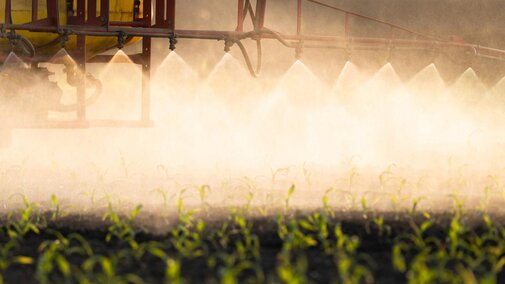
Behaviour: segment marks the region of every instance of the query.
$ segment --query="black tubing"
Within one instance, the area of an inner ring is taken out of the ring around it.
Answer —
[[[31,57],[34,57],[35,55],[35,48],[33,44],[31,43],[29,39],[21,35],[16,35],[20,41],[22,49]]]
[[[257,56],[258,54],[257,63],[257,67],[255,71],[248,53],[245,47],[241,41],[240,40],[236,41],[237,46],[239,47],[242,53],[246,63],[248,69],[250,74],[255,78],[257,78],[258,77],[261,70],[262,64],[262,49],[261,40],[257,39]]]
[[[258,39],[257,41],[256,39],[257,47],[257,66],[256,71],[259,73],[261,71],[262,65],[262,43],[260,39]]]

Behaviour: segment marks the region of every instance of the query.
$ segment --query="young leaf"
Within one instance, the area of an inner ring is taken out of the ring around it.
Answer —
[[[33,258],[25,256],[17,256],[16,258],[15,256],[14,262],[19,264],[28,265],[33,264],[34,262]]]

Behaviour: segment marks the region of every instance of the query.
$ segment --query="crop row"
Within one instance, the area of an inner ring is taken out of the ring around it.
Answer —
[[[103,231],[58,229],[47,224],[57,224],[61,214],[58,199],[53,196],[53,209],[50,214],[42,214],[39,207],[25,198],[23,208],[8,215],[5,222],[0,228],[0,283],[198,283],[204,281],[208,283],[376,283],[398,282],[421,283],[498,283],[505,280],[503,269],[505,262],[505,229],[483,211],[480,226],[468,225],[461,203],[455,198],[454,210],[447,225],[426,213],[405,214],[400,220],[386,218],[378,212],[367,211],[365,207],[359,212],[360,221],[344,221],[324,203],[320,210],[300,215],[281,213],[269,219],[248,218],[248,207],[232,208],[224,219],[212,222],[196,216],[194,211],[184,209],[182,202],[178,208],[178,221],[165,236],[147,235],[134,224],[142,208],[138,206],[127,215],[119,214],[111,204],[102,219],[109,227]],[[290,204],[287,196],[286,207]]]

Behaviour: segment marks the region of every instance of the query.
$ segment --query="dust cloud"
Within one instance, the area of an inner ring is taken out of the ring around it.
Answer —
[[[153,129],[15,130],[12,146],[2,150],[2,194],[5,205],[16,194],[24,194],[33,200],[46,201],[53,193],[72,204],[93,203],[97,200],[130,203],[158,204],[165,195],[176,197],[187,187],[188,202],[198,204],[198,187],[208,184],[213,192],[208,198],[220,206],[244,203],[249,192],[282,200],[291,183],[297,186],[296,205],[318,206],[324,193],[329,189],[357,194],[386,195],[396,191],[412,198],[424,196],[445,199],[451,194],[483,196],[486,190],[502,197],[504,149],[502,84],[488,89],[470,68],[455,82],[448,87],[441,78],[435,65],[429,65],[407,82],[402,82],[391,64],[387,64],[370,76],[365,75],[351,62],[347,62],[332,84],[325,83],[300,61],[296,61],[273,87],[262,79],[251,79],[239,60],[227,53],[205,79],[201,77],[174,51],[167,56],[153,75]],[[121,62],[90,69],[104,84],[102,97],[89,110],[89,119],[101,119],[105,116],[127,119],[138,117],[141,72],[132,63]],[[47,65],[56,74],[54,80],[65,85],[60,65]]]
[[[487,85],[471,67],[448,80],[440,70],[440,63],[425,62],[409,77],[396,72],[401,65],[382,60],[382,64],[371,66],[359,63],[355,55],[349,60],[321,60],[322,55],[309,50],[301,60],[295,61],[292,53],[272,44],[264,66],[276,66],[257,79],[250,77],[235,47],[229,55],[217,50],[205,51],[208,42],[199,48],[182,41],[180,51],[157,55],[152,76],[152,117],[155,127],[144,129],[96,129],[50,130],[14,129],[11,147],[0,149],[0,203],[5,211],[19,205],[21,194],[39,203],[48,203],[52,194],[56,194],[69,210],[90,212],[111,202],[124,209],[140,203],[156,212],[159,208],[175,209],[178,198],[183,198],[187,206],[229,207],[251,202],[258,207],[275,209],[283,206],[290,185],[296,185],[291,206],[306,209],[321,207],[323,196],[328,196],[330,204],[338,208],[359,208],[361,197],[379,210],[408,208],[414,200],[425,198],[422,209],[434,211],[447,210],[454,194],[474,205],[486,204],[490,210],[500,210],[505,200],[505,97],[505,79]],[[103,83],[103,92],[97,102],[89,107],[88,119],[139,119],[142,70],[130,61],[124,51],[116,51],[113,62],[106,64],[89,64],[88,71]],[[43,65],[54,73],[49,78],[63,90],[61,102],[75,103],[75,90],[66,83],[63,64],[50,63]],[[51,119],[73,119],[66,114],[49,113]],[[158,49],[167,50],[168,42],[159,42]],[[281,59],[278,65],[271,59],[277,56]],[[42,88],[40,94],[48,93]]]

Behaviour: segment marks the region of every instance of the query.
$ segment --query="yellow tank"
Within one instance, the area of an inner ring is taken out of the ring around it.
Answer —
[[[35,46],[37,55],[49,55],[54,54],[62,47],[57,40],[60,35],[57,34],[20,31],[17,33],[29,39],[31,43]],[[128,22],[133,20],[133,5],[134,0],[110,0],[110,21],[121,21]],[[117,46],[117,37],[87,37],[86,49],[88,58],[92,57]],[[14,24],[20,24],[30,22],[32,15],[32,0],[11,0],[12,10],[12,19]],[[64,26],[67,22],[67,0],[58,0],[60,15],[59,14],[60,23]],[[46,18],[46,0],[39,0],[38,19]],[[0,39],[0,53],[8,53],[11,49],[7,39]],[[75,49],[76,45],[76,36],[70,36],[68,41],[65,46],[67,50],[71,51]],[[5,23],[5,0],[0,0],[0,22]],[[138,38],[128,41],[129,44],[139,40]],[[76,0],[74,0],[74,7],[76,7]]]

